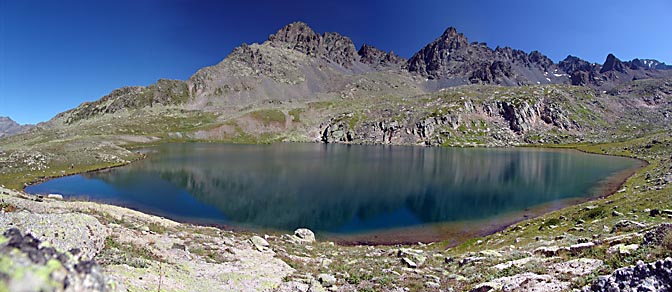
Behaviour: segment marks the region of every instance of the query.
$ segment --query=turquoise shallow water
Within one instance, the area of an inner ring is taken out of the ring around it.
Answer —
[[[566,199],[595,196],[608,179],[621,172],[639,165],[637,160],[584,153],[569,150],[468,148],[439,148],[285,143],[266,145],[244,145],[196,143],[164,144],[148,150],[148,158],[123,167],[55,179],[26,188],[28,193],[60,193],[67,197],[80,197],[124,206],[182,221],[210,224],[218,224],[249,228],[266,228],[280,230],[292,230],[298,227],[307,227],[319,232],[349,234],[428,224],[484,219]]]

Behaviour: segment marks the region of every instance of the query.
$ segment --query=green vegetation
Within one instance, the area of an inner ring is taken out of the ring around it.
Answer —
[[[249,113],[251,117],[260,121],[265,125],[268,125],[274,123],[280,123],[284,124],[286,119],[285,115],[282,111],[273,109],[266,110],[260,110]]]
[[[292,118],[293,122],[297,122],[297,123],[301,122],[301,114],[305,112],[305,109],[303,108],[297,108],[289,111],[288,114],[293,117]]]
[[[132,267],[140,268],[144,268],[148,267],[150,261],[161,261],[161,258],[152,253],[150,250],[145,247],[135,245],[135,244],[127,242],[119,242],[109,235],[105,240],[105,245],[103,250],[96,256],[96,260],[102,265],[109,265],[126,264]]]

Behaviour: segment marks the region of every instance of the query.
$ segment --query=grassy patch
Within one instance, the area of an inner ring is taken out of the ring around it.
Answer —
[[[213,263],[221,263],[226,262],[226,260],[220,253],[217,249],[213,249],[201,247],[200,246],[195,248],[189,249],[189,253],[195,254],[202,257],[203,258],[208,262]]]
[[[152,232],[160,234],[163,234],[167,232],[167,228],[164,226],[160,224],[154,223],[150,223],[148,226],[149,230]]]
[[[252,112],[249,114],[251,117],[260,121],[266,125],[274,123],[285,123],[286,119],[285,114],[279,110],[270,109],[268,110],[260,110]]]
[[[298,109],[293,109],[288,112],[288,113],[292,118],[293,122],[297,122],[297,123],[301,122],[301,116],[305,111],[305,109],[301,108],[296,108]]]
[[[126,264],[132,267],[140,268],[144,268],[148,267],[150,261],[160,261],[161,258],[153,254],[149,249],[129,243],[123,243],[116,240],[110,236],[105,239],[105,245],[102,251],[94,258],[102,265],[111,265]]]

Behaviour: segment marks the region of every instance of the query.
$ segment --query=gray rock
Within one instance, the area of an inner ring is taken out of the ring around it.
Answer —
[[[593,248],[595,245],[595,243],[591,242],[584,242],[586,243],[581,243],[575,244],[570,246],[569,249],[572,252],[579,252],[584,250]]]
[[[568,251],[569,251],[569,248],[565,247],[551,246],[543,246],[538,248],[533,251],[534,254],[544,255],[545,256],[550,257],[558,255],[563,252]]]
[[[403,257],[402,259],[402,263],[403,263],[409,267],[410,268],[417,268],[418,266],[419,265],[412,260],[406,257]]]
[[[406,264],[410,266],[410,265],[406,259],[412,262],[415,266],[416,267],[424,265],[424,264],[427,259],[427,257],[423,255],[423,251],[421,250],[412,249],[408,248],[400,248],[397,252],[397,256],[403,258],[402,261],[406,263]]]
[[[261,251],[265,251],[269,249],[270,245],[266,240],[260,237],[255,235],[250,238],[250,241],[254,246],[257,250]]]
[[[27,212],[14,212],[3,214],[0,218],[0,229],[3,229],[12,227],[17,228],[26,234],[31,234],[39,240],[50,242],[56,248],[62,250],[69,250],[77,248],[81,251],[77,256],[86,259],[91,259],[103,249],[105,239],[109,233],[107,228],[103,225],[95,218],[89,215],[79,213],[63,214],[38,214]]]
[[[629,220],[619,220],[613,227],[611,231],[611,233],[622,232],[627,232],[640,230],[646,227],[646,225],[635,221]]]
[[[532,262],[540,263],[546,260],[542,259],[544,258],[531,257],[527,257],[525,258],[509,261],[495,265],[494,268],[499,270],[503,270],[507,269],[511,267],[515,267],[519,268],[523,267],[529,263]]]
[[[9,291],[64,291],[68,292],[83,291],[109,291],[108,280],[102,273],[99,265],[93,261],[79,261],[68,252],[63,252],[50,246],[29,234],[23,235],[20,230],[13,228],[4,232],[0,238],[3,242],[0,246],[0,260],[3,264],[0,268],[0,290],[4,287]]]
[[[471,263],[476,263],[484,261],[487,258],[483,257],[468,257],[464,258],[459,262],[460,266],[462,266]]]
[[[48,194],[47,197],[48,198],[52,199],[63,200],[63,196],[59,194]]]
[[[653,229],[649,231],[644,234],[644,241],[643,241],[645,245],[658,245],[662,244],[666,236],[670,236],[672,233],[672,223],[664,223],[660,224]]]
[[[627,267],[618,269],[608,276],[601,276],[589,286],[583,288],[583,291],[611,292],[612,291],[672,291],[672,258],[666,258],[666,259],[647,264],[640,261],[634,266]]]
[[[315,242],[315,237],[314,233],[310,230],[306,228],[299,228],[294,231],[294,236],[296,236],[299,240],[303,242],[310,243]]]
[[[318,281],[325,287],[330,287],[336,284],[336,278],[333,276],[329,274],[326,274],[322,273],[324,274],[319,274],[317,277]]]
[[[549,275],[540,275],[532,273],[525,273],[507,277],[502,277],[476,286],[472,291],[484,292],[485,291],[502,291],[506,292],[513,291],[563,291],[569,288],[570,283],[561,281]]]
[[[628,244],[630,245],[622,244],[618,244],[611,247],[607,250],[608,253],[613,254],[617,253],[623,255],[627,255],[631,254],[639,248],[639,244]]]
[[[549,269],[555,273],[568,274],[572,275],[579,276],[587,275],[592,273],[603,265],[603,261],[595,259],[581,258],[580,259],[570,260],[570,261],[558,263],[551,266]]]

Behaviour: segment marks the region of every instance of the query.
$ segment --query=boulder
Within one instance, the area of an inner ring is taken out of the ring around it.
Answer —
[[[63,200],[63,196],[59,194],[48,194],[47,197],[48,198],[52,199]]]
[[[423,251],[414,249],[406,248],[400,248],[396,253],[398,257],[402,257],[402,261],[410,267],[412,262],[415,268],[423,265],[427,259],[427,257],[423,255]]]
[[[403,259],[402,257],[402,262],[410,268],[417,268],[418,266],[419,265],[412,260],[406,257],[404,257]]]
[[[551,246],[543,246],[538,248],[533,251],[534,254],[544,255],[545,256],[550,257],[558,255],[562,252],[567,251],[569,251],[569,248],[565,247]]]
[[[583,242],[585,243],[581,243],[575,244],[570,246],[569,249],[572,252],[579,252],[584,250],[593,248],[595,245],[595,243],[591,242]]]
[[[299,239],[298,240],[302,242],[309,243],[315,242],[315,237],[314,233],[310,230],[306,228],[299,228],[294,231],[294,236]]]
[[[565,262],[558,263],[551,266],[550,269],[552,272],[562,274],[568,274],[576,276],[582,276],[587,275],[592,273],[603,265],[603,261],[595,259],[582,258],[576,259]]]
[[[333,286],[336,282],[336,278],[333,276],[329,274],[326,274],[322,273],[324,274],[319,274],[317,277],[318,281],[325,287],[329,287]]]
[[[536,262],[540,263],[546,261],[542,258],[532,257],[528,257],[520,259],[519,259],[498,264],[492,267],[499,270],[503,270],[507,269],[511,267],[521,268],[531,262]]]
[[[630,245],[622,244],[618,244],[611,247],[607,250],[607,253],[611,254],[615,254],[617,253],[623,255],[629,255],[631,254],[639,248],[639,244],[628,244]]]
[[[263,252],[269,249],[270,245],[266,240],[258,236],[252,236],[250,239],[250,241],[256,249]]]
[[[646,227],[646,225],[635,221],[629,220],[619,220],[613,227],[611,231],[611,233],[622,232],[627,232],[640,230]]]
[[[645,245],[659,245],[663,244],[666,236],[672,236],[672,223],[664,223],[657,226],[644,234],[644,241],[643,241]]]

